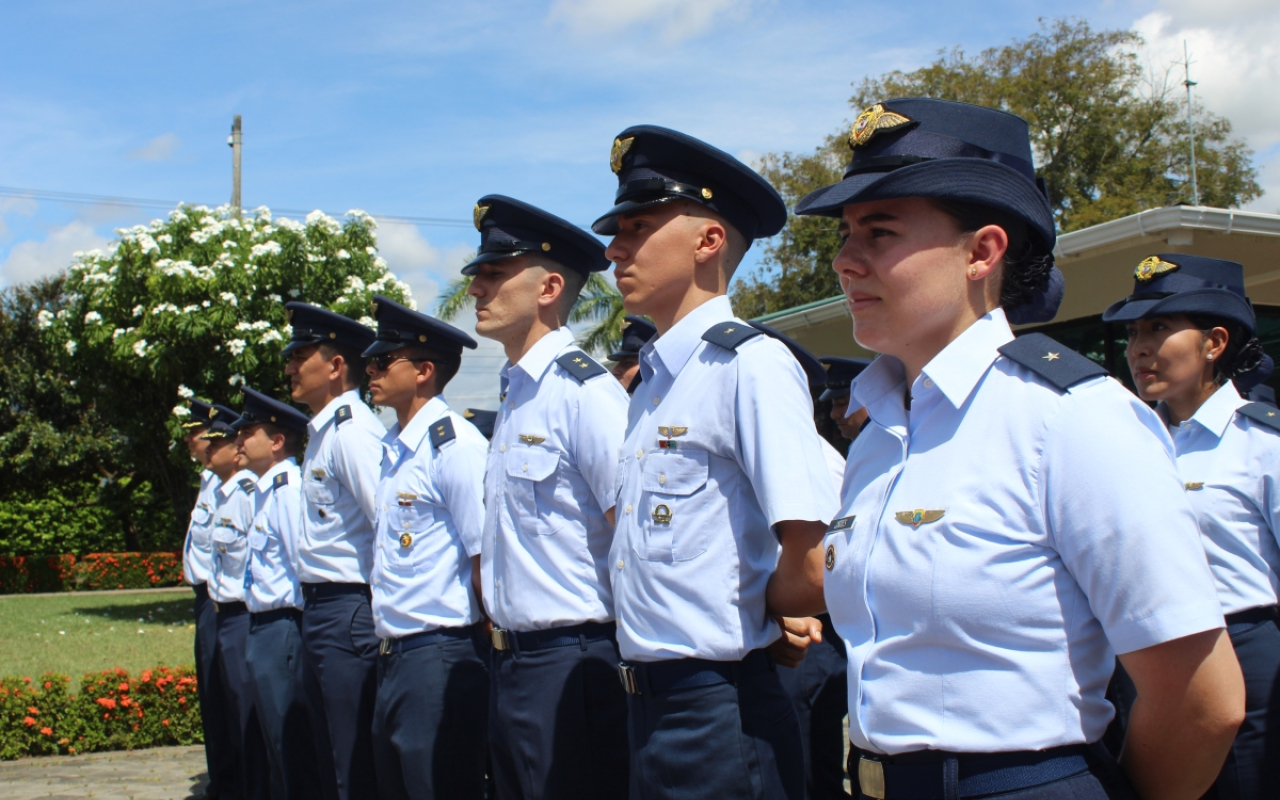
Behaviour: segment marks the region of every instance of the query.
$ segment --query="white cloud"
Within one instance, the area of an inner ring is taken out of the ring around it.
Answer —
[[[81,221],[77,220],[52,231],[43,241],[31,240],[23,241],[11,248],[6,259],[0,266],[0,283],[8,285],[27,282],[50,275],[70,266],[73,252],[107,247],[108,240],[97,234],[91,226]]]
[[[576,34],[585,35],[616,33],[635,26],[656,27],[662,39],[668,43],[680,41],[701,34],[750,4],[750,0],[631,0],[625,3],[614,0],[555,0],[548,14],[547,21],[564,25]]]
[[[161,162],[170,160],[182,144],[178,136],[172,133],[165,133],[153,139],[144,145],[131,151],[129,155],[130,159],[157,162]]]

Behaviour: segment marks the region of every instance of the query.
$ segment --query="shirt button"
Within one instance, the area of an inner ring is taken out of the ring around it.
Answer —
[[[501,444],[503,445],[500,445],[500,452],[504,452],[507,450],[507,446],[505,444]]]
[[[660,397],[656,396],[654,396],[652,401],[655,406],[660,404]]]
[[[522,471],[527,473],[528,469],[528,465],[527,463],[522,466]]]
[[[631,513],[633,508],[632,504],[627,504],[625,507],[625,511],[626,515]]]
[[[664,486],[667,480],[665,474],[660,474],[658,480],[659,484]]]
[[[643,457],[644,452],[641,448],[636,451],[636,458],[639,459]]]
[[[624,561],[620,559],[619,561],[618,559],[617,566],[618,570],[622,570],[624,567]]]
[[[514,401],[509,401],[508,406],[510,409],[514,409],[515,406]]]
[[[934,384],[932,380],[928,378],[923,381],[923,386],[926,388],[933,388]]]

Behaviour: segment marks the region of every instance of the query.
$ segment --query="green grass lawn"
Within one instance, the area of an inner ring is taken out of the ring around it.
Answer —
[[[132,673],[160,665],[173,666],[193,664],[194,632],[191,589],[181,587],[172,591],[138,594],[116,593],[88,593],[35,597],[19,595],[0,595],[0,677],[28,676],[35,677],[46,671],[64,673],[76,680],[84,673],[121,666]]]

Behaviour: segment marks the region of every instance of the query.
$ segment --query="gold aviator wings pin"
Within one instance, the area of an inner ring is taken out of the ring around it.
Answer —
[[[945,515],[945,510],[941,509],[930,510],[920,509],[906,511],[900,511],[895,513],[895,519],[901,523],[911,525],[917,528],[922,524],[931,523],[940,519]]]
[[[519,437],[520,441],[527,444],[540,444],[545,441],[545,437],[542,437],[533,435],[521,434]]]
[[[658,426],[658,430],[661,435],[667,438],[672,438],[681,436],[687,433],[689,427],[675,426]]]

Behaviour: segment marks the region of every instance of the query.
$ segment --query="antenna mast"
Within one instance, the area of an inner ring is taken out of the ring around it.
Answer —
[[[228,145],[233,149],[233,182],[231,200],[233,211],[237,218],[240,216],[241,206],[241,154],[242,140],[241,115],[235,115],[231,133],[228,139]]]
[[[1190,166],[1193,206],[1200,206],[1198,190],[1195,144],[1192,97],[1192,89],[1197,83],[1191,80],[1189,74],[1189,53],[1186,40],[1184,40],[1184,84],[1187,94],[1187,124],[1190,146]]]

